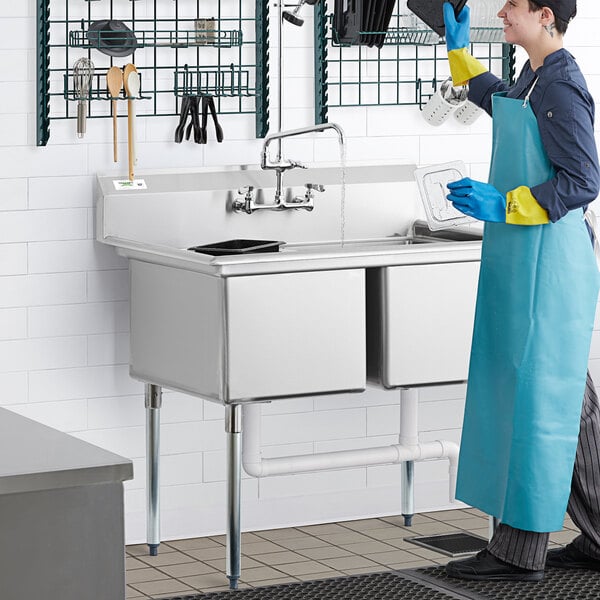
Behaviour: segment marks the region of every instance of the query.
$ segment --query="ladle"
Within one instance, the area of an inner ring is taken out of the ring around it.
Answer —
[[[140,87],[140,81],[138,72],[133,64],[127,64],[124,69],[124,85],[126,94],[128,101],[128,144],[129,166],[129,177],[130,181],[134,181],[135,147],[135,111],[134,98],[138,95]]]
[[[118,147],[117,124],[117,99],[120,94],[123,87],[123,73],[120,67],[114,66],[108,70],[106,77],[107,81],[107,87],[111,98],[113,122],[113,146],[114,162],[117,162],[118,158]]]

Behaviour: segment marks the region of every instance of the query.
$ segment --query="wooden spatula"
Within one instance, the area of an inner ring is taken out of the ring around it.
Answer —
[[[117,162],[118,158],[118,146],[117,123],[117,99],[120,94],[123,87],[123,72],[119,67],[113,66],[108,71],[106,76],[107,82],[107,87],[111,98],[113,122],[113,148],[114,162]]]
[[[134,181],[135,149],[135,111],[134,98],[138,95],[140,87],[140,81],[138,72],[133,64],[127,64],[124,69],[124,83],[126,95],[128,99],[128,143],[129,165],[129,177],[130,181]]]

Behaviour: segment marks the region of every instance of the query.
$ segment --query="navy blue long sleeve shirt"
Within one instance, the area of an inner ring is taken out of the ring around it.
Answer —
[[[546,209],[552,222],[556,222],[569,211],[581,207],[585,207],[597,197],[600,190],[600,172],[597,149],[594,136],[594,102],[589,92],[584,78],[572,55],[563,48],[546,57],[542,66],[534,72],[527,60],[514,86],[510,87],[489,71],[469,80],[469,99],[492,116],[492,93],[506,91],[509,98],[525,98],[535,79],[539,77],[530,97],[530,104],[537,120],[543,145],[556,173],[551,180],[531,188],[531,192],[540,205]]]

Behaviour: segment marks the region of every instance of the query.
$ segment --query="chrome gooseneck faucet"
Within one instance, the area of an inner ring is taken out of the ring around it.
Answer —
[[[270,203],[258,203],[254,196],[254,188],[250,186],[245,187],[239,190],[240,197],[233,202],[232,207],[235,212],[250,214],[261,209],[273,210],[302,209],[310,211],[314,208],[314,191],[325,191],[322,185],[309,183],[305,184],[306,190],[304,196],[298,196],[287,200],[284,196],[282,182],[283,171],[298,168],[308,168],[300,162],[284,158],[282,154],[282,140],[286,138],[331,129],[337,133],[341,147],[346,143],[343,131],[340,126],[334,123],[327,123],[290,130],[282,132],[283,86],[283,20],[298,26],[303,24],[304,20],[298,16],[303,4],[315,5],[318,0],[300,0],[292,11],[283,11],[283,4],[281,0],[278,3],[278,35],[279,39],[278,58],[279,75],[278,80],[278,102],[277,117],[278,131],[265,137],[261,154],[261,168],[267,170],[276,170],[276,188],[274,201]],[[274,161],[269,157],[268,146],[273,141],[277,142],[277,153]]]

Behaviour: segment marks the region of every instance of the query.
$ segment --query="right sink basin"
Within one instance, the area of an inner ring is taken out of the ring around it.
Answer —
[[[367,340],[367,376],[370,381],[386,388],[408,387],[461,382],[467,379],[479,268],[479,260],[473,261],[404,265],[367,269],[366,284]],[[413,238],[433,242],[477,241],[481,239],[477,232],[455,229],[430,232],[426,223],[415,227]]]

